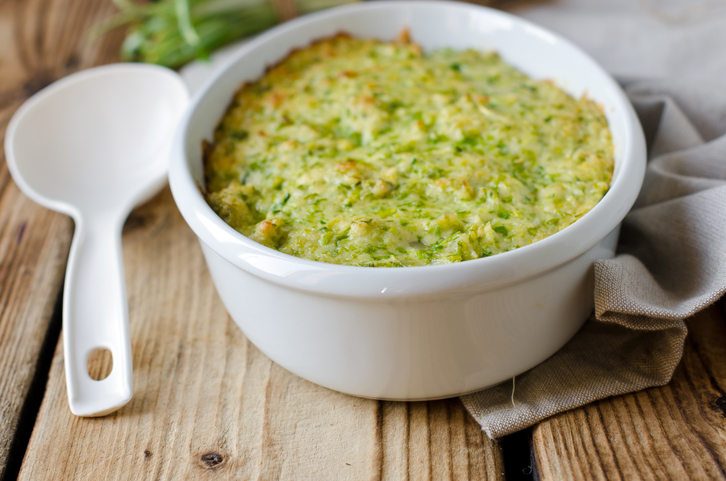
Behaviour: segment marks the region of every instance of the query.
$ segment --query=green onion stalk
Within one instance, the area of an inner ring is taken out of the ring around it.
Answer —
[[[113,0],[119,9],[118,13],[92,29],[91,35],[95,38],[116,28],[127,26],[127,33],[121,47],[121,58],[126,61],[152,63],[177,68],[195,59],[206,58],[213,51],[234,41],[268,29],[281,21],[281,16],[273,4],[274,0],[162,0],[146,3],[136,3],[130,0]],[[352,2],[358,0],[287,0],[293,4],[298,15]]]

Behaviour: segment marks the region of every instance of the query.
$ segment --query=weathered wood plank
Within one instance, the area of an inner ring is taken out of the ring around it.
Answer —
[[[36,363],[60,288],[73,227],[70,219],[37,206],[23,195],[12,182],[5,162],[4,151],[0,151],[0,479],[4,475],[10,446],[16,434],[20,412],[36,370]],[[119,38],[115,35],[95,45],[90,45],[84,37],[86,29],[101,18],[106,17],[112,8],[106,1],[68,0],[7,0],[0,3],[0,80],[0,137],[4,139],[4,133],[11,116],[24,100],[44,86],[78,69],[115,59]]]
[[[52,315],[55,302],[62,280],[72,227],[70,220],[39,208],[21,194],[13,183],[8,183],[0,196],[0,478],[4,474],[10,447],[18,426],[19,416],[36,369],[36,362]],[[8,174],[3,164],[3,173]]]
[[[540,424],[533,431],[534,450],[540,479],[726,479],[726,318],[723,311],[726,301],[695,316],[688,323],[690,329],[683,359],[669,385],[629,395],[611,398],[555,417]]]
[[[124,254],[128,285],[135,382],[134,400],[120,411],[103,419],[75,419],[68,410],[61,349],[56,352],[46,394],[20,475],[21,479],[472,479],[500,479],[503,469],[499,447],[485,437],[458,400],[417,403],[380,402],[351,397],[311,384],[275,365],[249,342],[228,317],[213,288],[195,237],[183,222],[167,190],[134,212],[127,223],[124,235]]]
[[[382,402],[380,406],[381,439],[383,450],[381,462],[381,479],[495,479],[503,476],[503,466],[499,446],[482,436],[481,428],[469,414],[461,408],[461,404],[457,399],[443,401],[410,403]],[[436,450],[430,451],[429,444]]]

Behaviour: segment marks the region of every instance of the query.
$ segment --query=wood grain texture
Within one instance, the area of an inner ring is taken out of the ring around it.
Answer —
[[[36,363],[61,285],[73,227],[70,219],[37,206],[23,195],[11,180],[5,161],[3,149],[0,153],[0,479],[4,475],[10,446],[16,434],[20,413],[36,370]],[[109,13],[111,7],[105,1],[65,0],[5,0],[0,3],[0,122],[0,135],[3,139],[8,120],[24,100],[49,83],[78,69],[115,59],[116,46],[111,55],[111,44],[118,45],[119,37],[110,37],[103,42],[91,46],[83,37],[85,30],[92,24]]]
[[[458,401],[408,404],[378,402],[353,398],[310,384],[275,365],[248,342],[227,315],[215,293],[195,238],[180,218],[167,191],[133,214],[125,226],[124,241],[135,372],[135,399],[121,411],[104,419],[77,419],[68,411],[61,345],[56,348],[47,389],[20,476],[24,479],[429,479],[493,479],[501,476],[502,466],[500,449],[486,438]],[[13,186],[4,163],[0,167],[0,457],[0,478],[7,454],[61,282],[72,231],[72,221],[34,205]],[[92,45],[84,36],[89,27],[112,11],[111,2],[83,0],[7,0],[0,4],[0,42],[9,47],[0,50],[0,126],[4,129],[11,115],[29,95],[73,71],[116,60],[120,37],[111,35]],[[100,356],[89,364],[93,375],[109,371],[109,358]]]
[[[533,445],[538,472],[542,480],[579,479],[726,479],[726,319],[723,302],[695,316],[688,322],[689,330],[684,356],[669,385],[629,395],[607,399],[554,417],[533,428]]]
[[[127,222],[123,240],[129,300],[135,384],[133,401],[117,413],[101,419],[74,418],[68,410],[61,349],[56,352],[46,393],[20,475],[25,480],[62,479],[292,479],[296,480],[349,479],[494,479],[502,477],[501,453],[497,445],[486,438],[458,400],[417,403],[380,402],[347,396],[309,383],[277,366],[246,340],[243,334],[229,318],[215,292],[196,239],[181,218],[167,190],[134,212]]]

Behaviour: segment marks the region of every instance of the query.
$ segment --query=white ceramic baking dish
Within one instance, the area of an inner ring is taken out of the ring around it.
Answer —
[[[230,315],[255,345],[281,366],[313,382],[349,394],[380,399],[415,400],[448,397],[482,389],[524,372],[552,355],[578,331],[593,308],[593,261],[613,257],[620,223],[636,199],[645,173],[645,146],[642,131],[630,103],[616,83],[586,54],[561,37],[509,14],[477,6],[450,2],[379,2],[341,7],[289,22],[246,44],[197,94],[177,133],[170,166],[170,185],[179,210],[199,238],[213,281]],[[493,49],[518,68],[535,78],[551,79],[574,96],[588,95],[604,107],[615,144],[616,167],[611,189],[593,210],[556,235],[511,252],[456,264],[400,268],[368,268],[333,265],[296,258],[259,245],[230,228],[206,203],[199,189],[204,185],[201,150],[202,139],[212,139],[213,131],[241,83],[259,78],[267,67],[285,57],[291,49],[306,46],[313,40],[343,31],[356,36],[393,40],[404,27],[425,50],[443,47]]]

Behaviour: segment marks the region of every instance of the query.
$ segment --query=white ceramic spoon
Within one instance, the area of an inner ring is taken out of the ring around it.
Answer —
[[[37,93],[18,110],[10,121],[6,134],[5,149],[9,170],[23,192],[39,204],[71,216],[75,222],[75,231],[66,272],[63,303],[63,337],[67,386],[71,411],[78,416],[101,416],[117,410],[131,399],[133,393],[131,353],[126,292],[121,245],[121,231],[125,220],[133,207],[154,195],[166,182],[169,146],[179,118],[188,104],[188,93],[180,77],[172,71],[161,67],[138,64],[116,64],[87,70],[68,76]],[[108,377],[99,381],[92,380],[87,371],[88,357],[95,349],[110,350],[114,367]]]

